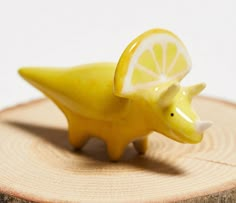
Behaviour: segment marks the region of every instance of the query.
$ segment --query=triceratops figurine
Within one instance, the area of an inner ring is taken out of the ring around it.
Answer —
[[[187,87],[181,87],[179,83],[182,78],[189,72],[191,65],[190,58],[185,47],[178,37],[166,30],[158,29],[154,29],[146,32],[139,36],[131,42],[125,50],[117,64],[113,63],[99,63],[83,65],[65,69],[57,68],[24,67],[19,70],[21,76],[51,99],[62,111],[65,115],[68,121],[69,135],[69,141],[76,148],[81,149],[91,136],[98,137],[105,141],[110,159],[114,161],[119,160],[123,153],[128,143],[133,142],[135,149],[142,154],[146,152],[148,144],[148,134],[153,131],[158,132],[176,141],[183,143],[199,143],[203,137],[203,131],[209,127],[212,122],[206,121],[201,121],[191,107],[191,102],[193,97],[201,92],[206,87],[203,83]]]

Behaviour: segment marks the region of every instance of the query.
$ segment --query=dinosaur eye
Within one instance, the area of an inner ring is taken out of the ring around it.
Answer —
[[[172,113],[169,115],[173,117],[174,115],[174,113]]]

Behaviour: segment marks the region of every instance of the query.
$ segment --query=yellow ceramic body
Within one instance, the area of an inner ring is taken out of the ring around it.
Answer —
[[[116,64],[110,63],[97,63],[68,68],[21,68],[19,72],[21,76],[49,97],[64,113],[68,121],[69,135],[70,143],[77,148],[81,148],[92,135],[102,139],[106,142],[109,156],[111,160],[118,160],[122,155],[124,150],[128,143],[133,142],[136,149],[139,153],[144,153],[147,149],[147,139],[148,135],[152,130],[163,134],[170,138],[183,143],[199,143],[202,139],[202,132],[196,131],[196,123],[199,119],[191,107],[190,103],[193,96],[198,93],[204,88],[204,84],[196,85],[192,87],[180,87],[177,81],[171,81],[160,86],[141,91],[130,99],[124,98],[114,95],[113,86]]]

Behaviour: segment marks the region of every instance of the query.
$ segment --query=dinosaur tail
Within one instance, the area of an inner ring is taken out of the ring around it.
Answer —
[[[29,67],[24,67],[19,69],[19,73],[25,80],[38,89],[46,95],[52,99],[54,99],[61,93],[62,89],[60,86],[60,82],[63,78],[64,73],[65,75],[65,71],[64,69],[52,68]]]

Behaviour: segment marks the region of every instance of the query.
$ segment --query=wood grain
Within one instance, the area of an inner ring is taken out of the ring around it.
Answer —
[[[105,145],[101,140],[91,139],[82,151],[73,151],[67,140],[67,123],[61,112],[47,99],[32,102],[6,110],[0,113],[0,202],[99,202],[112,202],[116,201],[131,202],[236,202],[236,105],[214,99],[198,97],[194,102],[195,109],[200,115],[202,119],[212,120],[214,124],[206,133],[202,142],[196,145],[184,144],[177,143],[157,133],[151,133],[149,141],[149,149],[146,155],[141,156],[136,153],[133,146],[129,145],[121,161],[117,163],[109,163]]]

